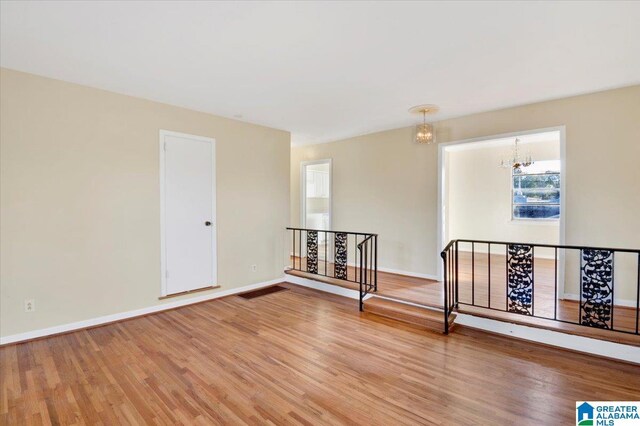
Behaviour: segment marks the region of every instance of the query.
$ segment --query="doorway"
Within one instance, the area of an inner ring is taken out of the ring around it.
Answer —
[[[320,160],[301,162],[301,226],[304,228],[318,230],[331,230],[332,224],[332,163],[331,159]],[[324,259],[325,246],[329,243],[324,238],[330,238],[323,233],[318,233],[318,246],[320,257]]]
[[[160,135],[160,177],[161,199],[161,266],[162,296],[166,296],[216,286],[217,264],[216,257],[217,249],[216,242],[215,139],[161,130]]]
[[[565,140],[564,127],[553,127],[439,144],[439,175],[438,244],[440,249],[452,239],[465,239],[558,244],[564,244],[565,194],[566,183],[565,166]],[[502,162],[508,163],[518,149],[517,138],[521,156],[532,158],[532,164],[515,170],[511,167],[501,167]],[[442,264],[438,274],[442,278]],[[538,255],[544,254],[541,250]]]

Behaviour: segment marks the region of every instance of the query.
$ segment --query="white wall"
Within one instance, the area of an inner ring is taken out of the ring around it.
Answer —
[[[439,257],[435,255],[435,238],[437,233],[436,209],[433,203],[437,198],[436,171],[437,161],[436,146],[419,146],[412,141],[413,128],[403,128],[373,134],[338,142],[293,148],[291,154],[291,224],[298,227],[300,214],[300,163],[307,160],[332,159],[333,196],[332,205],[332,228],[336,230],[379,233],[379,266],[413,272],[435,273]]]

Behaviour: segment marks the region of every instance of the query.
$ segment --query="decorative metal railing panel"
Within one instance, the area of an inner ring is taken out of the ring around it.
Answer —
[[[362,310],[364,297],[369,293],[377,291],[377,234],[296,228],[289,227],[286,231],[291,233],[291,240],[290,269],[326,277],[356,283],[360,291],[360,309]],[[349,266],[350,256],[353,263]],[[352,253],[348,251],[352,246]]]
[[[319,273],[318,272],[318,235],[317,231],[307,231],[307,272],[315,274]]]
[[[507,261],[508,271],[508,286],[507,284],[508,311],[525,315],[532,315],[533,295],[533,246],[520,244],[508,244],[508,251]]]
[[[581,323],[588,326],[609,329],[611,326],[613,307],[613,288],[614,252],[610,250],[583,249],[581,252],[581,300],[580,304],[581,312]]]
[[[347,258],[347,249],[348,235],[345,233],[335,233],[335,277],[344,280],[348,279]]]
[[[623,333],[639,335],[640,325],[640,249],[609,248],[458,239],[450,242],[441,253],[444,265],[444,309],[446,318],[461,305],[528,316],[542,319]],[[620,303],[616,297],[616,291],[621,291],[626,295]],[[449,326],[445,320],[445,334]]]

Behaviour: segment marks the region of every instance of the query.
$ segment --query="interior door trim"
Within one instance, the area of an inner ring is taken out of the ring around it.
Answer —
[[[218,288],[217,267],[217,232],[218,220],[216,197],[217,192],[216,183],[216,175],[217,171],[216,162],[216,140],[213,138],[195,135],[160,129],[159,132],[159,179],[160,201],[160,289],[160,299],[169,296],[167,288],[167,275],[166,277],[167,266],[165,224],[165,159],[166,155],[165,146],[165,137],[171,136],[199,141],[210,142],[212,147],[212,163],[213,167],[212,180],[212,210],[214,214],[212,232],[212,249],[215,254],[212,264],[212,271],[213,283],[211,283],[212,288]]]

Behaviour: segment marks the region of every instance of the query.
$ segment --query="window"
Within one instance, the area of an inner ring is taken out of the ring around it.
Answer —
[[[560,219],[560,161],[555,159],[550,161],[537,161],[527,167],[512,170],[512,219],[532,219],[536,220],[553,219]]]

